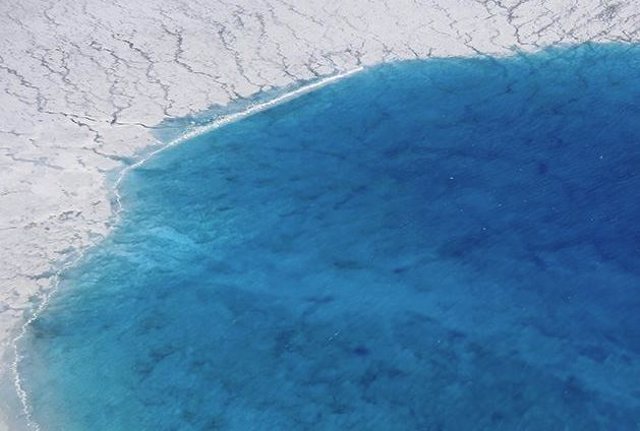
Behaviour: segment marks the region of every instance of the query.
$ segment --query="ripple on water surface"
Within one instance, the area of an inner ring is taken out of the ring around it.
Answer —
[[[114,233],[65,276],[60,293],[31,328],[24,347],[27,356],[21,367],[37,421],[50,430],[584,430],[636,430],[640,416],[640,97],[640,49],[633,45],[582,46],[513,57],[416,61],[378,67],[184,143],[132,172],[123,183],[124,217]]]

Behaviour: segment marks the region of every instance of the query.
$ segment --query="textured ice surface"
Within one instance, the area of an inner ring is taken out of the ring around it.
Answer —
[[[110,238],[67,275],[60,293],[32,328],[24,349],[27,356],[22,368],[37,420],[53,430],[558,430],[636,430],[640,413],[640,231],[640,49],[634,46],[585,46],[516,57],[414,61],[379,67],[188,142],[153,159],[128,177],[124,185],[125,218]]]

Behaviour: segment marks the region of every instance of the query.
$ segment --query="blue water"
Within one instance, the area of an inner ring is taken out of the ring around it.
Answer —
[[[21,368],[36,419],[48,430],[638,430],[640,421],[640,47],[624,45],[586,45],[512,57],[415,61],[381,66],[197,138],[160,155],[127,176],[123,188],[125,212],[114,233],[65,276],[60,291],[42,317],[31,327]]]

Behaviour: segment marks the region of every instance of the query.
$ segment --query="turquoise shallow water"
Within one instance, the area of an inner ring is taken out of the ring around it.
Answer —
[[[20,366],[36,420],[51,430],[634,430],[640,426],[640,117],[640,47],[587,45],[513,57],[416,61],[378,67],[187,142],[161,154],[127,176],[122,189],[125,213],[114,233],[64,276],[59,294],[30,330],[23,348],[26,358]]]

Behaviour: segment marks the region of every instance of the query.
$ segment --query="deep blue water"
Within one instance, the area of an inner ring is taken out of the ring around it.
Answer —
[[[128,176],[123,187],[125,215],[114,233],[65,276],[59,295],[30,331],[22,369],[37,421],[53,430],[638,430],[640,422],[640,47],[624,45],[586,45],[512,57],[414,61],[378,67],[195,139],[162,154]]]

